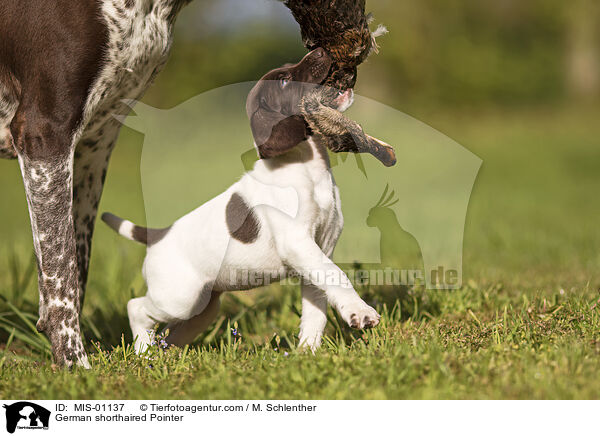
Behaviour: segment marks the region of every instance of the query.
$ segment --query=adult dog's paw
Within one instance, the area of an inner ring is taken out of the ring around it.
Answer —
[[[341,315],[351,328],[361,329],[374,327],[379,324],[380,316],[372,307],[361,301],[360,303],[354,303],[343,307]]]

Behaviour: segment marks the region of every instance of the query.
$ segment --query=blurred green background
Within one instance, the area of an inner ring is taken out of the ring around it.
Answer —
[[[356,90],[360,94],[410,112],[418,112],[422,106],[471,108],[485,106],[503,107],[552,105],[569,101],[592,101],[598,97],[600,38],[598,27],[600,15],[598,2],[593,0],[575,0],[571,2],[556,0],[530,0],[526,2],[515,0],[484,1],[478,0],[369,0],[366,7],[375,17],[374,24],[384,23],[391,32],[380,39],[381,53],[362,65]],[[304,52],[300,42],[298,27],[285,7],[275,0],[197,0],[188,7],[178,21],[176,40],[170,64],[146,99],[157,104],[173,104],[214,87],[258,78],[267,70],[300,57]]]
[[[563,2],[558,0],[500,1],[462,0],[369,0],[366,7],[374,16],[373,26],[383,23],[390,32],[378,39],[381,50],[358,69],[357,94],[391,106],[441,131],[484,160],[474,189],[466,224],[464,253],[465,281],[470,278],[525,283],[532,287],[550,283],[556,287],[596,282],[600,268],[598,224],[600,202],[596,200],[600,181],[600,128],[597,123],[600,106],[600,3],[593,0]],[[216,87],[256,79],[269,69],[300,58],[305,52],[300,40],[299,29],[288,10],[276,0],[194,1],[179,19],[171,60],[143,101],[156,107],[170,108],[193,96]],[[359,186],[341,186],[341,192],[354,192]]]

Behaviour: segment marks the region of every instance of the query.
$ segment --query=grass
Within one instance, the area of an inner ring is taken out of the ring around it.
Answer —
[[[598,398],[600,390],[597,369],[600,363],[600,274],[600,234],[597,230],[600,205],[596,198],[600,188],[600,131],[597,108],[559,108],[512,113],[434,114],[422,117],[481,157],[484,161],[470,202],[464,241],[464,284],[459,291],[427,291],[418,286],[403,288],[364,286],[357,291],[382,313],[382,324],[371,331],[350,331],[332,311],[323,347],[314,355],[296,350],[300,305],[299,289],[281,283],[246,293],[227,294],[218,321],[188,349],[152,349],[143,357],[133,354],[125,307],[128,298],[145,293],[140,271],[144,250],[98,226],[94,244],[91,271],[82,322],[93,370],[64,371],[50,364],[47,339],[35,332],[37,305],[36,276],[32,254],[26,205],[15,162],[0,162],[2,197],[12,205],[0,215],[0,398],[165,398],[238,399],[261,398],[354,399],[523,398],[553,399]],[[145,220],[140,170],[141,136],[125,129],[113,157],[101,210],[112,210],[141,222]],[[361,180],[339,182],[342,196],[361,191]],[[231,334],[234,326],[242,336]]]

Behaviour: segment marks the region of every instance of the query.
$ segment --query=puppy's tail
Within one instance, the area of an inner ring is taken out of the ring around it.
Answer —
[[[157,230],[159,229],[149,229],[145,227],[139,226],[128,220],[123,219],[111,213],[102,213],[101,219],[111,228],[121,235],[128,239],[147,245],[149,244],[149,236],[154,232],[158,232],[165,229]]]

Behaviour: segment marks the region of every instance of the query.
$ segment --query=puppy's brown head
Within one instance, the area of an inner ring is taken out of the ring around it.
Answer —
[[[325,80],[329,72],[332,62],[328,54],[322,48],[317,48],[306,55],[298,64],[288,65],[272,70],[263,76],[250,92],[247,99],[246,108],[255,142],[261,158],[269,158],[285,153],[307,137],[307,126],[300,112],[299,106],[303,96],[308,91]]]

